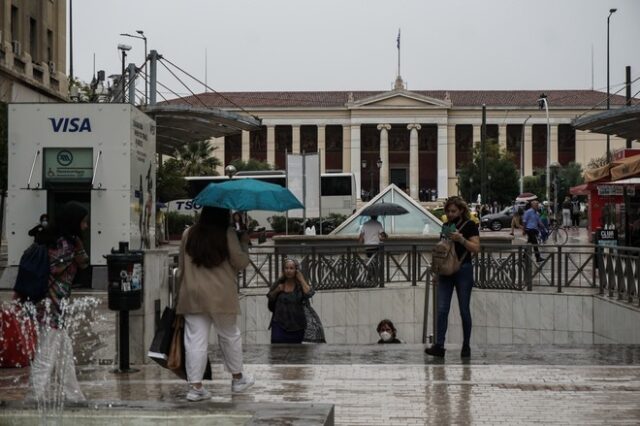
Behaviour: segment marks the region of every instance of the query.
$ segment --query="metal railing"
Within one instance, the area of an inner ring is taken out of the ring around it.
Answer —
[[[431,278],[431,254],[434,244],[385,244],[378,247],[365,247],[359,244],[343,244],[326,245],[264,246],[252,247],[250,251],[250,264],[240,275],[239,286],[244,288],[268,287],[280,276],[282,261],[287,257],[293,257],[300,262],[302,271],[316,290],[381,287],[394,283],[409,283],[414,286]],[[596,249],[591,245],[540,246],[543,261],[536,262],[532,247],[528,245],[511,245],[483,244],[480,253],[473,257],[475,285],[479,288],[497,289],[531,290],[535,286],[554,286],[560,293],[564,287],[598,287],[595,265]]]
[[[640,284],[640,248],[630,247],[598,247],[597,264],[597,273],[599,281],[600,295],[608,294],[611,298],[617,297],[618,300],[630,303],[635,303],[640,306],[639,288]]]

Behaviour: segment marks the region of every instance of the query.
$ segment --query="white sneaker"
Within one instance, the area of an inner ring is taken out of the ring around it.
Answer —
[[[196,387],[191,387],[188,392],[186,398],[189,401],[195,402],[198,401],[206,400],[211,398],[211,395],[209,391],[203,387],[199,389],[195,388]]]
[[[238,379],[232,379],[232,392],[242,392],[252,386],[255,382],[255,378],[251,375],[243,374],[242,378]]]

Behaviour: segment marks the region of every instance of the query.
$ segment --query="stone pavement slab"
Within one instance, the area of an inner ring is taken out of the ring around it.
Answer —
[[[224,373],[217,349],[211,351],[214,380],[206,383],[213,395],[212,401],[196,404],[240,404],[247,406],[258,404],[335,404],[335,423],[344,425],[505,424],[640,424],[640,346],[616,345],[554,346],[506,345],[472,347],[473,355],[469,362],[461,362],[458,348],[451,347],[444,360],[436,360],[423,354],[423,345],[255,345],[245,347],[245,370],[257,377],[256,385],[244,394],[231,394],[229,373]],[[79,366],[79,378],[83,391],[90,400],[137,401],[185,406],[186,383],[154,364],[142,366],[139,373],[119,375],[104,366]],[[27,389],[27,370],[0,370],[0,399],[18,401],[23,399]],[[281,424],[306,424],[292,418]]]

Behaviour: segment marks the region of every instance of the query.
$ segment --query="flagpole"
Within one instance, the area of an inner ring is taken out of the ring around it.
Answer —
[[[398,58],[398,70],[397,75],[400,76],[401,63],[400,62],[400,50],[401,46],[400,42],[401,38],[401,32],[399,28],[397,39]]]

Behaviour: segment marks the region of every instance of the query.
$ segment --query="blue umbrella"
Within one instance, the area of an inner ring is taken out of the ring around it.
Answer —
[[[203,206],[207,206],[224,208],[241,211],[261,210],[274,211],[284,211],[294,209],[300,209],[304,207],[300,202],[288,189],[278,185],[264,182],[254,179],[234,179],[220,183],[210,183],[194,198],[194,202]]]

